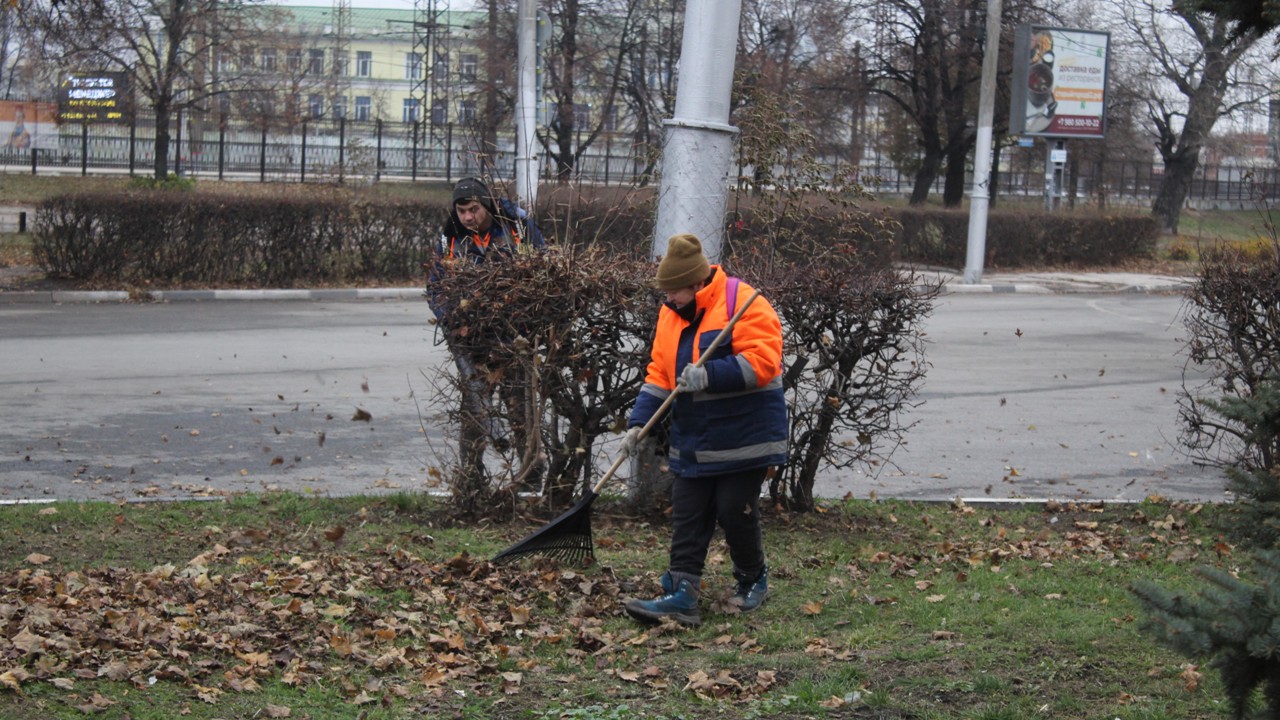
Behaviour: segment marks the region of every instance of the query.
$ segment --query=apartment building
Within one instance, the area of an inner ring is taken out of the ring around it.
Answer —
[[[481,83],[481,50],[477,42],[478,28],[487,18],[479,12],[439,12],[431,16],[409,9],[337,8],[327,5],[309,6],[275,6],[264,8],[270,19],[256,23],[267,32],[235,40],[216,51],[212,81],[227,89],[220,98],[222,112],[232,119],[251,120],[256,117],[307,120],[379,121],[430,125],[469,124],[475,120]]]

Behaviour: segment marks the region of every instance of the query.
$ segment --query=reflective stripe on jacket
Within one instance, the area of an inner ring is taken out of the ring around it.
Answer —
[[[683,477],[707,476],[786,463],[788,424],[782,380],[782,332],[777,314],[764,297],[757,297],[724,341],[702,366],[708,371],[708,388],[695,393],[680,393],[673,404],[669,462],[672,472]],[[645,382],[628,421],[628,426],[643,426],[673,390],[684,366],[697,360],[727,323],[736,308],[727,308],[726,275],[719,266],[715,266],[711,282],[696,294],[694,323],[687,322],[666,305],[660,311]],[[735,298],[740,306],[753,290],[740,281]]]

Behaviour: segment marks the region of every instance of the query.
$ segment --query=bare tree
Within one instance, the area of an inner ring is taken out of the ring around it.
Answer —
[[[554,111],[543,145],[555,166],[559,182],[566,182],[570,179],[583,153],[592,146],[606,129],[617,125],[621,90],[628,65],[626,60],[637,43],[645,3],[640,0],[555,0],[552,4],[553,31],[550,56],[547,60],[547,75]],[[594,112],[578,100],[588,97],[599,104]]]
[[[1214,16],[1179,3],[1169,5],[1158,0],[1130,0],[1120,6],[1129,60],[1129,79],[1139,90],[1151,125],[1150,132],[1166,169],[1151,210],[1166,232],[1176,233],[1182,208],[1210,133],[1221,118],[1258,106],[1269,94],[1269,83],[1255,75],[1252,82],[1242,67],[1263,55],[1250,53],[1260,36],[1253,29],[1244,29],[1234,20]]]
[[[877,39],[868,58],[872,92],[887,98],[902,116],[913,125],[920,155],[909,203],[913,205],[923,204],[946,162],[965,157],[973,140],[965,110],[968,96],[980,78],[981,53],[977,40],[981,35],[982,24],[977,0],[889,0],[870,7],[870,17],[877,27]]]
[[[681,0],[642,0],[638,5],[638,19],[635,25],[635,33],[623,57],[623,72],[619,78],[619,107],[625,107],[633,129],[633,151],[644,166],[640,174],[642,184],[647,183],[655,171],[660,152],[663,120],[673,116],[676,91],[676,70],[681,49],[685,1]]]
[[[829,0],[745,0],[743,13],[735,105],[735,114],[750,116],[754,108],[767,104],[781,109],[784,131],[792,123],[816,140],[825,152],[845,152],[853,140],[854,115],[861,112],[863,93],[862,72],[849,72],[860,65],[858,37],[854,23],[854,11],[851,4]],[[768,170],[757,167],[757,181]]]
[[[181,109],[198,107],[222,87],[204,80],[215,49],[252,35],[248,29],[254,18],[269,15],[244,12],[250,5],[242,0],[83,0],[79,2],[54,2],[50,0],[33,0],[24,10],[33,29],[43,34],[47,42],[45,49],[48,59],[64,68],[128,72],[134,91],[144,97],[155,113],[155,177],[162,178],[168,174],[172,116]]]

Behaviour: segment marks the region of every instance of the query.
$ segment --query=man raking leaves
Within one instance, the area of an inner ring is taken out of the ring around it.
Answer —
[[[644,435],[643,429],[680,385],[671,412],[669,466],[675,477],[672,488],[672,534],[668,570],[660,577],[663,594],[651,600],[627,599],[625,609],[633,618],[652,623],[668,617],[688,626],[701,623],[699,603],[705,561],[717,524],[725,531],[737,587],[732,601],[742,612],[758,608],[768,593],[768,576],[760,524],[759,498],[767,470],[786,461],[788,425],[782,375],[782,328],[775,310],[758,296],[737,320],[727,338],[699,364],[698,360],[737,311],[740,300],[754,293],[752,289],[707,260],[697,236],[681,234],[671,237],[653,284],[667,294],[657,324],[645,382],[630,416],[623,450],[634,454]]]

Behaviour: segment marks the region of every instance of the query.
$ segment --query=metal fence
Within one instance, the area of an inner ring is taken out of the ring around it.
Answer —
[[[481,149],[468,128],[451,125],[431,127],[427,124],[353,120],[301,122],[292,127],[274,128],[174,120],[168,159],[169,172],[188,177],[267,182],[453,180],[482,173],[514,178],[514,136],[499,138],[497,148]],[[59,127],[55,146],[26,150],[0,149],[0,164],[6,172],[150,175],[155,164],[154,119],[140,115],[134,123],[121,125],[66,125]],[[1148,204],[1160,187],[1162,167],[1154,163],[1112,162],[1100,167],[1084,162],[1074,178],[1063,178],[1064,202],[1086,204]],[[1209,207],[1244,207],[1280,201],[1280,170],[1273,163],[1265,167],[1215,166],[1200,168],[1191,187],[1187,203]],[[584,149],[576,137],[574,151],[580,150],[573,175],[574,182],[626,186],[654,182],[647,175],[651,150],[624,133],[604,133]],[[1045,191],[1042,151],[1007,153],[998,171],[995,198],[1041,198]],[[914,180],[869,146],[858,169],[870,191],[887,197],[910,194]],[[849,161],[834,157],[826,159],[833,173]],[[543,159],[543,178],[550,179],[556,169]],[[751,168],[739,167],[738,177],[752,176]],[[941,177],[931,191],[942,193]],[[774,177],[785,175],[785,168],[777,168]]]

